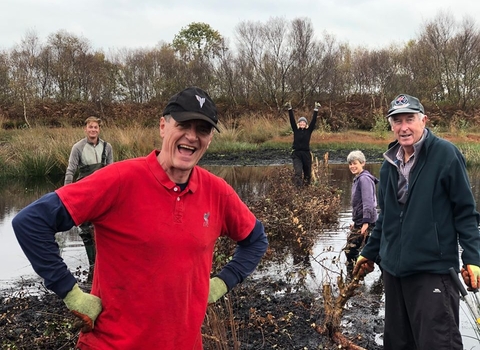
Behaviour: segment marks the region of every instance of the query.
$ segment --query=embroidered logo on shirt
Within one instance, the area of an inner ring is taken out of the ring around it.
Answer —
[[[440,289],[436,288],[433,290],[433,293],[441,293]]]
[[[201,108],[202,108],[205,101],[205,98],[203,98],[197,95],[195,95],[197,100],[199,101],[200,107]]]
[[[208,227],[209,225],[209,219],[210,213],[208,212],[209,213],[204,213],[204,221],[203,225],[204,227]]]

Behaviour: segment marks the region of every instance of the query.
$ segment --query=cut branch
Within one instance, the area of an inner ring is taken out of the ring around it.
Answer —
[[[363,271],[360,270],[358,274],[346,285],[341,275],[337,278],[337,282],[339,289],[339,295],[334,299],[331,286],[330,284],[324,284],[322,290],[324,301],[325,320],[322,326],[317,326],[316,331],[331,338],[334,343],[348,350],[366,350],[345,337],[341,331],[340,323],[345,304],[353,295],[363,279]]]

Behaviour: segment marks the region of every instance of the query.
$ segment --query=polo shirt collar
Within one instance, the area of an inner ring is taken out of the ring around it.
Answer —
[[[161,151],[157,150],[154,150],[146,157],[146,161],[149,168],[159,183],[163,185],[167,189],[172,190],[178,185],[170,180],[167,174],[158,161],[157,157]],[[185,190],[193,193],[197,190],[199,181],[199,172],[196,165],[192,170],[189,179],[187,186]]]

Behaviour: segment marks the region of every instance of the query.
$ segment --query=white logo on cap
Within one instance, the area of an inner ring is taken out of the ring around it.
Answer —
[[[200,104],[200,108],[202,108],[205,101],[205,98],[203,98],[197,95],[195,95],[197,100],[198,100]]]
[[[392,108],[394,109],[405,108],[411,105],[409,104],[411,103],[407,103],[402,105],[397,105]]]

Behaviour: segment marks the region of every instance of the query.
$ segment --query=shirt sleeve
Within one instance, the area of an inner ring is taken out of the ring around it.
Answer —
[[[113,150],[111,144],[109,143],[107,143],[107,147],[106,152],[107,150],[107,155],[106,164],[112,164],[114,160],[113,154]]]
[[[375,185],[372,180],[365,176],[359,178],[359,183],[361,191],[363,216],[362,223],[373,223],[376,219],[376,208],[374,204],[375,203],[374,199],[375,193]]]
[[[309,130],[310,128],[312,133],[313,132],[315,128],[317,120],[318,114],[318,110],[314,110],[312,117],[312,119],[309,126]]]
[[[297,126],[294,116],[293,108],[288,110],[289,115],[289,119],[292,130],[294,131],[298,129]]]
[[[263,224],[257,219],[254,227],[251,233],[243,240],[238,242],[232,260],[226,265],[224,267],[218,275],[225,283],[230,290],[247,277],[255,270],[266,251],[268,246],[268,241],[265,233]]]
[[[380,212],[374,228],[371,233],[370,237],[364,247],[360,253],[362,256],[372,261],[376,261],[379,253],[382,231],[383,216],[384,211],[383,202],[384,204],[383,197],[383,190],[381,185],[378,192]]]
[[[54,292],[63,299],[72,288],[77,281],[71,273],[61,257],[59,248],[55,238],[55,233],[66,231],[72,228],[74,225],[72,218],[55,192],[50,192],[20,211],[12,220],[12,225],[17,239],[21,247],[36,273],[44,279],[46,287]]]
[[[69,184],[73,182],[74,175],[79,165],[80,160],[80,156],[78,153],[78,149],[75,144],[71,149],[71,153],[70,153],[68,165],[66,170],[64,184]]]

